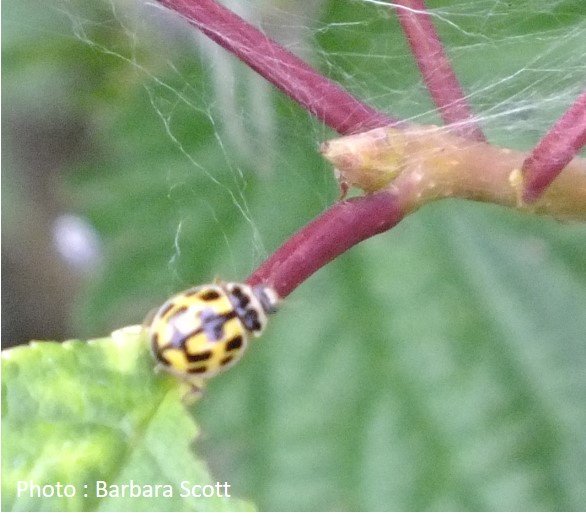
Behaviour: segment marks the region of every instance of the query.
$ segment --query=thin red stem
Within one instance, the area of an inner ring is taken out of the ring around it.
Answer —
[[[536,201],[550,184],[579,151],[586,145],[586,91],[584,91],[541,140],[533,150],[530,155],[525,161],[522,168],[525,183],[523,197],[524,201],[528,203]]]
[[[210,38],[243,61],[327,125],[342,134],[350,134],[396,123],[392,118],[359,101],[339,86],[321,75],[301,60],[267,37],[261,32],[230,11],[211,0],[157,0],[163,5],[178,12]],[[250,284],[264,283],[274,288],[281,297],[285,297],[313,273],[356,244],[374,235],[388,230],[402,219],[403,211],[395,195],[385,192],[339,202],[327,210],[293,236],[247,279]]]
[[[404,213],[398,196],[387,191],[381,191],[376,193],[339,202],[335,204],[299,231],[274,253],[246,281],[252,285],[263,283],[273,287],[281,297],[285,297],[315,272],[338,256],[358,243],[395,226],[403,218]]]
[[[424,0],[395,0],[393,4],[399,20],[431,97],[438,108],[445,123],[450,125],[454,125],[453,130],[458,135],[479,141],[487,141],[484,135],[477,123],[454,71],[426,7]]]
[[[229,10],[212,0],[157,0],[163,5],[179,13],[211,39],[236,56],[327,125],[341,134],[355,133],[391,124],[397,121],[363,103],[332,81],[324,77],[300,59],[269,38],[260,31]]]

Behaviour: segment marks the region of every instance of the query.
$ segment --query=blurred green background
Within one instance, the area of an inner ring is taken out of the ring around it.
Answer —
[[[317,273],[287,299],[286,304],[238,367],[213,382],[195,413],[202,432],[196,447],[217,479],[230,481],[235,495],[251,500],[262,510],[584,510],[586,500],[586,226],[530,217],[496,207],[448,200],[423,209],[390,232],[360,245]],[[6,347],[36,339],[103,336],[119,326],[136,323],[172,293],[213,278],[243,279],[285,239],[334,202],[338,192],[330,168],[318,155],[317,143],[334,135],[242,65],[153,2],[113,0],[103,2],[6,0],[3,5],[2,345]],[[433,1],[434,19],[490,141],[528,150],[582,90],[585,78],[586,28],[582,0],[557,2]],[[429,123],[438,121],[392,12],[372,1],[281,2],[225,2],[253,23],[367,102],[399,117]]]

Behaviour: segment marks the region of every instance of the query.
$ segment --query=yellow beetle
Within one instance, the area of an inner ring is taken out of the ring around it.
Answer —
[[[260,336],[266,327],[268,315],[277,311],[278,297],[275,291],[268,287],[260,285],[253,287],[243,283],[218,283],[197,286],[174,296],[164,303],[156,313],[149,327],[149,333],[152,351],[160,368],[180,378],[192,386],[194,392],[201,392],[204,379],[212,377],[234,365],[243,355],[247,347],[249,338]]]

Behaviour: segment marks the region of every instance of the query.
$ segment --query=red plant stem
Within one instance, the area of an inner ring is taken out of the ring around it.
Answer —
[[[327,125],[341,134],[355,133],[395,123],[394,119],[359,101],[338,85],[324,77],[300,59],[269,38],[260,31],[229,10],[212,0],[157,0],[163,5],[179,13],[211,39],[236,56]]]
[[[572,159],[586,144],[586,91],[584,91],[541,140],[533,150],[530,155],[524,162],[522,167],[524,182],[523,200],[527,203],[535,202],[556,177]]]
[[[484,134],[476,122],[471,109],[467,101],[436,30],[427,11],[424,0],[395,0],[393,4],[396,10],[397,16],[406,36],[428,90],[434,102],[440,111],[443,121],[447,124],[454,124],[453,131],[460,136],[479,141],[486,141]]]
[[[246,281],[252,285],[262,283],[274,288],[281,298],[285,297],[316,271],[359,242],[392,228],[403,218],[404,214],[401,202],[398,196],[387,191],[380,191],[373,194],[338,202],[331,207],[299,231],[275,252]]]
[[[232,12],[211,0],[157,0],[163,5],[178,12],[210,38],[232,53],[323,122],[341,134],[349,134],[389,125],[397,121],[359,101],[339,86],[318,73],[301,60],[286,50]],[[372,236],[390,229],[403,218],[403,211],[396,195],[384,192],[339,202],[327,210],[293,236],[253,273],[246,281],[253,285],[262,283],[274,288],[283,299],[313,273],[356,244]]]

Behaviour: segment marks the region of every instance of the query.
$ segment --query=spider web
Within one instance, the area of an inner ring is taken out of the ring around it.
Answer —
[[[198,282],[205,282],[210,269],[198,279],[185,265],[192,261],[186,241],[199,220],[209,222],[219,243],[217,255],[222,258],[217,274],[245,277],[281,242],[269,233],[271,226],[257,217],[254,206],[258,197],[274,197],[276,177],[288,179],[315,205],[296,222],[278,227],[281,240],[336,199],[336,187],[329,166],[319,159],[316,145],[334,133],[285,100],[271,85],[178,17],[151,0],[112,0],[95,3],[57,0],[42,6],[61,22],[58,29],[40,24],[35,31],[60,31],[62,37],[73,40],[111,66],[117,88],[142,92],[148,104],[140,109],[159,120],[152,139],[168,145],[173,156],[168,165],[154,165],[153,175],[164,176],[166,189],[158,194],[170,201],[172,236],[164,246],[168,277],[163,289],[167,291]],[[430,13],[478,120],[491,143],[529,150],[581,91],[586,73],[586,20],[569,26],[563,22],[580,9],[579,2],[473,0],[452,2],[428,2]],[[389,2],[373,0],[324,1],[279,3],[232,0],[224,4],[372,106],[405,120],[441,124],[437,111],[432,104]],[[236,240],[227,221],[238,221],[243,233]],[[227,201],[232,209],[219,208],[215,200]],[[253,187],[264,182],[268,187],[264,193]],[[298,158],[311,156],[309,168]],[[199,121],[189,132],[189,119]],[[186,197],[192,208],[182,207]]]

